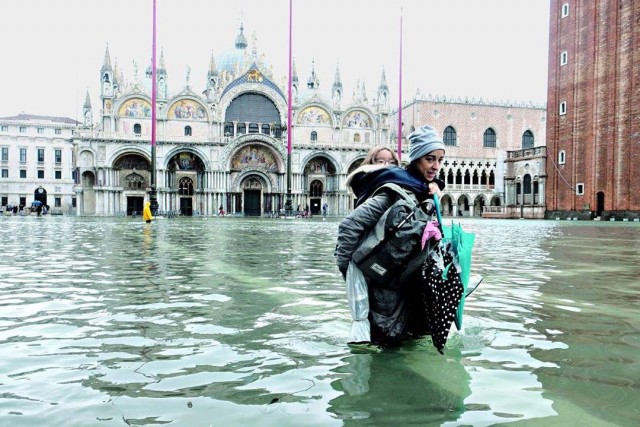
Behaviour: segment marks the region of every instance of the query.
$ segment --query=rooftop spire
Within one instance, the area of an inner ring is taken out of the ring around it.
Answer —
[[[83,107],[83,108],[87,109],[91,109],[91,104],[90,97],[88,89],[87,90],[85,100]]]
[[[389,89],[386,80],[386,75],[385,70],[383,67],[380,84],[378,90],[381,91],[388,91]]]
[[[334,81],[332,89],[334,91],[337,89],[342,89],[343,87],[341,80],[339,69],[339,64],[336,65],[336,70],[335,74]]]
[[[209,67],[208,76],[214,76],[218,75],[216,64],[214,58],[214,54],[212,50],[211,52],[210,63]]]
[[[312,68],[311,75],[307,81],[307,85],[309,89],[318,89],[320,84],[319,79],[316,74],[315,71],[315,60],[313,60],[312,63]]]
[[[113,71],[111,64],[111,63],[108,44],[107,42],[103,64],[101,71]]]
[[[242,23],[241,22],[238,35],[235,42],[235,47],[238,49],[245,49],[248,45],[247,39],[246,38],[243,33],[244,28]]]

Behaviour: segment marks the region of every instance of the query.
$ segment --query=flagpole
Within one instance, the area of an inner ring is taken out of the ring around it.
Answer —
[[[402,157],[402,68],[403,62],[402,58],[403,50],[403,10],[401,6],[400,21],[400,36],[399,59],[399,79],[398,90],[399,94],[398,111],[398,122],[397,145],[397,154],[400,161]]]
[[[152,48],[152,79],[151,126],[151,154],[152,168],[150,180],[150,196],[149,194],[150,207],[153,215],[156,215],[158,208],[156,184],[156,0],[153,0]]]
[[[291,180],[291,168],[292,146],[293,137],[292,118],[292,0],[289,0],[289,47],[288,68],[289,72],[288,79],[288,98],[287,103],[288,107],[287,116],[287,176],[286,180],[287,190],[285,205],[285,216],[291,216],[293,208],[292,205]]]

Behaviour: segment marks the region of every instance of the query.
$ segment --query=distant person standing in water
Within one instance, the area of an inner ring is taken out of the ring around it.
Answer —
[[[150,203],[151,202],[147,201],[144,206],[143,213],[143,220],[147,223],[151,223],[154,218],[153,219],[152,213],[150,207]]]

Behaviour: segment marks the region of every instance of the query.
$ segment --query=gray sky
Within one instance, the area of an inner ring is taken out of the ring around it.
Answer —
[[[398,106],[398,90],[401,4],[403,8],[403,99],[413,98],[418,89],[424,94],[483,98],[487,100],[531,101],[540,105],[545,104],[548,56],[549,0],[293,0],[293,53],[301,83],[306,83],[314,60],[322,92],[329,94],[338,62],[347,102],[359,79],[365,82],[369,95],[377,89],[383,67],[389,84],[392,107]],[[133,61],[137,62],[140,77],[150,63],[152,34],[152,0],[18,0],[2,2],[0,33],[3,59],[0,71],[0,117],[23,113],[79,118],[87,88],[96,114],[99,103],[99,79],[105,48],[109,44],[112,64],[116,59],[126,79],[133,79]],[[241,19],[250,45],[252,33],[256,33],[258,50],[272,66],[276,83],[287,75],[289,0],[157,0],[157,45],[164,50],[170,92],[177,92],[184,86],[187,66],[191,68],[190,83],[196,93],[204,89],[211,52],[216,56],[233,47]]]

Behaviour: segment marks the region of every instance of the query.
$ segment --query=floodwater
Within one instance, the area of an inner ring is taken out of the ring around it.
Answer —
[[[466,301],[463,331],[452,330],[443,356],[437,353],[427,337],[396,349],[350,348],[345,343],[351,325],[343,281],[334,264],[333,252],[339,219],[290,220],[193,217],[157,220],[149,226],[137,218],[5,217],[0,219],[0,425],[21,426],[355,426],[364,425],[477,426],[500,425],[533,426],[628,426],[640,423],[640,224],[634,223],[461,219],[464,229],[477,233],[473,273],[483,274],[485,281]]]

